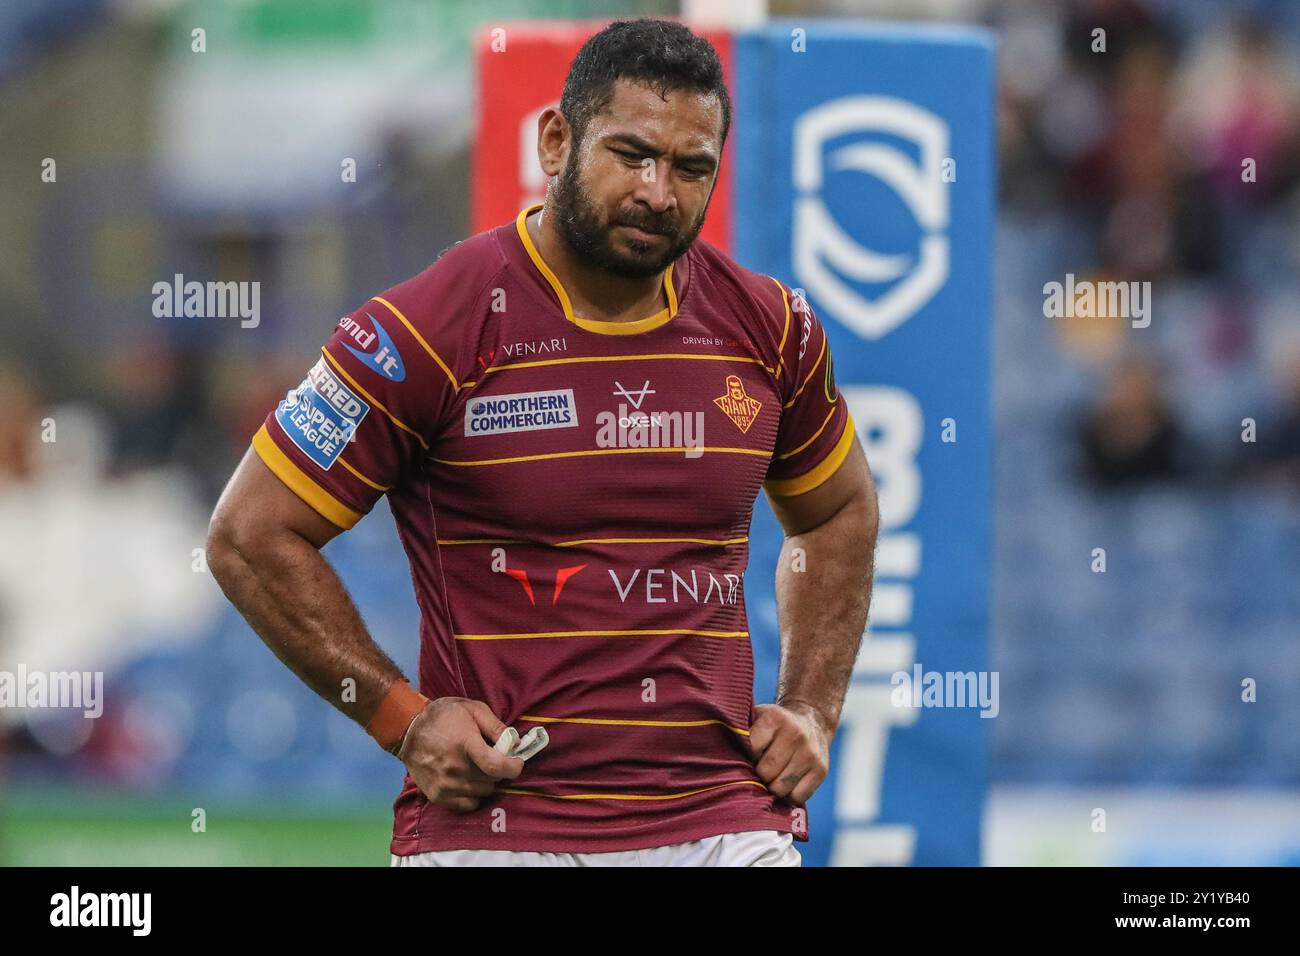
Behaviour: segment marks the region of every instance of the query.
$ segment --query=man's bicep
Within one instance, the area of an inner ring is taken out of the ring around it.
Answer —
[[[273,472],[261,456],[250,445],[223,492],[214,512],[212,524],[215,532],[223,535],[234,543],[250,540],[261,533],[274,534],[287,531],[299,535],[319,549],[345,529],[324,516]]]
[[[868,496],[874,501],[874,487],[865,454],[857,435],[853,434],[848,452],[843,461],[827,478],[815,487],[799,494],[789,495],[776,493],[771,485],[765,486],[772,509],[787,535],[799,534],[809,531],[830,519],[859,495]]]

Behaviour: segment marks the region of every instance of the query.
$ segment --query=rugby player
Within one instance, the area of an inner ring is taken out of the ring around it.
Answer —
[[[359,723],[407,767],[390,846],[393,864],[606,864],[801,865],[795,842],[808,840],[807,802],[828,773],[830,748],[867,615],[878,521],[875,489],[817,317],[781,280],[751,272],[699,239],[732,116],[717,52],[683,25],[661,20],[615,22],[592,37],[573,60],[560,104],[539,116],[537,156],[549,180],[545,202],[446,250],[428,269],[370,299],[341,320],[305,379],[266,419],[220,499],[211,522],[207,557],[221,587],[271,649],[316,692]],[[320,547],[359,520],[386,494],[408,557],[421,616],[418,691],[374,642]],[[754,706],[752,654],[742,590],[753,503],[763,487],[786,533],[776,583],[782,650],[776,704]],[[523,735],[541,726],[548,742],[526,761],[495,745],[511,730]]]

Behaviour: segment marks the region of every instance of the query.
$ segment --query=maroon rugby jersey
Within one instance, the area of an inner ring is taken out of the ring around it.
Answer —
[[[826,337],[815,315],[776,279],[748,271],[702,240],[665,272],[666,309],[636,322],[605,322],[575,318],[567,294],[534,247],[523,222],[535,205],[510,223],[457,243],[423,272],[368,301],[340,322],[305,381],[271,413],[252,443],[264,462],[296,493],[332,522],[348,529],[386,493],[412,569],[421,616],[419,687],[426,696],[480,699],[521,734],[542,723],[552,742],[475,811],[464,815],[429,803],[408,776],[395,805],[394,854],[460,849],[604,852],[671,844],[728,832],[773,829],[807,840],[807,814],[774,797],[757,777],[747,740],[754,712],[752,654],[743,596],[752,508],[761,486],[785,495],[804,493],[827,479],[847,456],[854,426],[836,387]]]

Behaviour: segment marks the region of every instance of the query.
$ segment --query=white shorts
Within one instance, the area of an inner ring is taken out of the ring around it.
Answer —
[[[801,853],[793,846],[793,835],[773,830],[763,830],[723,834],[694,841],[626,851],[584,853],[490,850],[435,851],[405,856],[392,855],[391,866],[497,866],[516,867],[539,866],[751,866],[797,867],[802,865]]]

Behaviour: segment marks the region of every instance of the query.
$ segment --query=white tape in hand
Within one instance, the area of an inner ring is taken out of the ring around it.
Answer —
[[[494,749],[509,756],[514,756],[526,761],[546,747],[549,742],[549,736],[543,727],[535,727],[521,739],[514,727],[508,727],[501,735],[495,745]]]

